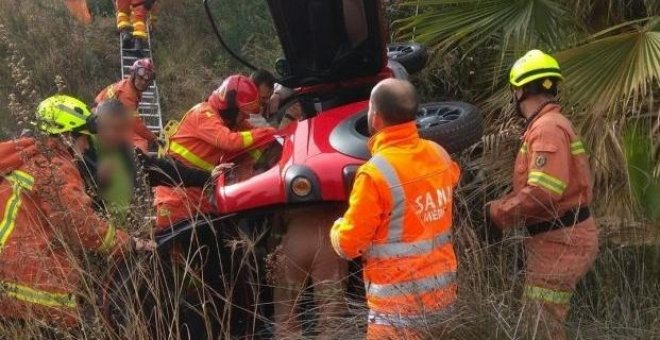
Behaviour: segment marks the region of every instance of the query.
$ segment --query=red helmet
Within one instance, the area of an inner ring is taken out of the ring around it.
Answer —
[[[217,111],[224,111],[228,109],[237,109],[244,112],[255,113],[259,112],[260,108],[259,92],[257,87],[250,78],[242,75],[232,75],[224,80],[217,90],[212,92],[207,102]]]
[[[137,73],[141,75],[139,76],[144,76],[148,73],[152,75],[153,76],[155,76],[155,70],[154,65],[151,59],[149,58],[142,58],[144,59],[139,59],[134,62],[130,69],[131,73],[133,75]]]

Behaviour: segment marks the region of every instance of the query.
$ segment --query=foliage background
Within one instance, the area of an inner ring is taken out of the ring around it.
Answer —
[[[476,234],[481,226],[480,205],[508,190],[512,162],[517,150],[521,123],[512,113],[506,81],[509,64],[531,47],[539,47],[558,56],[567,78],[561,94],[567,111],[584,137],[590,151],[595,175],[595,207],[601,228],[601,254],[595,267],[578,289],[569,320],[572,336],[588,339],[619,338],[623,339],[660,338],[660,244],[658,240],[660,195],[660,2],[652,0],[414,0],[388,3],[387,12],[393,40],[417,40],[428,44],[432,53],[428,68],[413,78],[424,100],[451,98],[477,103],[484,111],[486,134],[481,142],[459,157],[467,179],[459,190],[456,244],[463,264],[460,275],[463,305],[454,335],[461,338],[516,338],[516,301],[510,295],[520,285],[516,259],[520,258],[520,235],[512,232],[501,245],[485,246]],[[14,117],[31,113],[40,99],[58,91],[74,94],[91,103],[96,93],[119,77],[118,44],[110,0],[89,0],[96,21],[87,27],[72,20],[60,0],[1,0],[0,5],[0,58],[5,61],[0,69],[0,138],[16,137],[22,126]],[[179,117],[187,108],[204,99],[226,74],[246,70],[229,58],[213,37],[200,1],[160,0],[161,14],[153,39],[163,109],[168,117]],[[280,52],[264,0],[226,1],[216,8],[229,44],[258,64],[269,69]]]

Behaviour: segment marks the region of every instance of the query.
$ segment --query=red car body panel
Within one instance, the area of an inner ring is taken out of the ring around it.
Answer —
[[[224,175],[219,178],[216,186],[215,203],[219,213],[223,214],[239,212],[291,203],[286,193],[287,183],[285,176],[288,169],[294,165],[303,165],[312,171],[318,181],[314,184],[319,187],[320,195],[315,201],[346,201],[349,194],[344,175],[345,168],[349,166],[358,166],[364,163],[364,159],[356,158],[340,153],[331,146],[328,138],[335,127],[348,118],[367,109],[368,101],[362,101],[342,106],[322,113],[315,117],[291,125],[284,129],[277,138],[283,142],[281,159],[276,165],[266,171],[238,183],[227,183]],[[274,142],[271,137],[256,144],[258,148]]]

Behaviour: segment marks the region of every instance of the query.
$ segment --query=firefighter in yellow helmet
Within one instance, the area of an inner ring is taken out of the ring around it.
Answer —
[[[78,154],[87,146],[88,120],[91,114],[86,105],[77,99],[59,94],[45,100],[38,107],[35,125],[46,137],[39,141],[32,138],[24,138],[0,143],[0,318],[4,320],[28,322],[39,321],[62,328],[74,327],[80,323],[80,315],[78,310],[81,274],[78,263],[85,252],[97,252],[107,254],[119,253],[132,247],[137,249],[150,248],[154,245],[133,238],[109,224],[94,213],[89,196],[84,192],[82,180],[74,163],[74,154]]]
[[[563,79],[558,62],[553,57],[538,50],[531,50],[514,64],[510,73],[510,81],[517,112],[526,119],[526,127],[522,139],[522,143],[515,162],[513,178],[513,191],[505,197],[487,204],[486,215],[491,226],[500,229],[523,227],[527,229],[530,237],[525,240],[526,266],[524,281],[525,319],[531,322],[530,329],[542,338],[565,339],[563,324],[569,310],[570,301],[576,285],[591,267],[598,252],[598,230],[589,208],[592,201],[592,185],[589,161],[583,143],[570,122],[563,114],[557,99],[558,83]]]

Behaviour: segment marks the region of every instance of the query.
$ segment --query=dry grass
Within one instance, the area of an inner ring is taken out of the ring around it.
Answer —
[[[171,317],[186,309],[204,317],[197,328],[213,329],[225,338],[239,326],[253,330],[269,321],[261,314],[256,317],[256,323],[238,323],[236,319],[252,314],[257,307],[231,308],[233,304],[263,296],[265,291],[248,282],[242,270],[265,276],[265,268],[255,268],[256,259],[266,257],[262,239],[267,237],[268,223],[259,215],[248,219],[224,221],[218,229],[196,228],[184,241],[194,246],[184,247],[169,261],[145,253],[129,257],[125,267],[95,256],[83,256],[71,250],[70,256],[84,279],[77,294],[84,308],[80,326],[70,333],[61,333],[35,321],[28,324],[0,323],[0,337],[15,339],[40,338],[45,330],[62,339],[127,339],[177,338],[188,331],[183,319]],[[518,126],[510,114],[488,118],[488,133],[481,144],[461,157],[466,180],[458,192],[456,220],[456,248],[461,261],[459,276],[460,289],[458,313],[444,325],[450,339],[508,339],[525,338],[521,325],[519,293],[521,273],[517,265],[522,257],[521,243],[523,235],[513,232],[497,245],[486,245],[478,234],[482,228],[480,206],[507,189],[511,164],[517,148]],[[111,18],[97,18],[97,26],[83,27],[70,20],[59,2],[47,0],[23,1],[8,0],[0,3],[0,55],[9,67],[0,68],[0,115],[3,137],[13,137],[31,116],[38,99],[58,91],[74,93],[90,101],[98,90],[118,77],[116,41]],[[649,240],[647,224],[640,221],[629,207],[630,200],[605,184],[597,194],[601,215],[615,205],[620,208],[602,223],[614,227],[603,230],[601,253],[593,270],[579,287],[568,322],[571,339],[660,339],[660,247],[657,240]],[[228,74],[235,66],[219,50],[204,21],[201,7],[177,1],[163,1],[163,10],[155,50],[164,105],[170,116],[176,116],[205,96],[222,75]],[[434,58],[433,66],[417,80],[427,97],[473,98],[480,94],[461,91],[470,80],[470,60],[457,66],[455,57]],[[350,314],[332,321],[336,338],[359,338],[365,326],[365,307],[360,298],[352,296],[346,299]],[[107,283],[107,276],[116,271],[124,272],[122,289],[112,290],[111,300],[117,306],[117,326],[108,321],[98,293]],[[131,230],[148,231],[150,192],[143,189],[133,206]],[[260,42],[268,38],[264,32],[251,37],[243,50],[252,56],[265,55],[261,61],[270,59],[278,53],[271,48],[259,49]],[[612,170],[609,159],[596,158],[597,169],[611,182],[625,181],[625,172]],[[317,322],[313,319],[319,307],[310,302],[300,316],[310,333]],[[201,265],[219,258],[222,275],[201,272]],[[616,239],[616,234],[643,241],[625,248]],[[599,154],[616,147],[608,141],[595,142]],[[241,232],[256,219],[260,233]],[[428,330],[427,337],[439,337],[435,330]],[[144,304],[156,307],[144,311]]]

